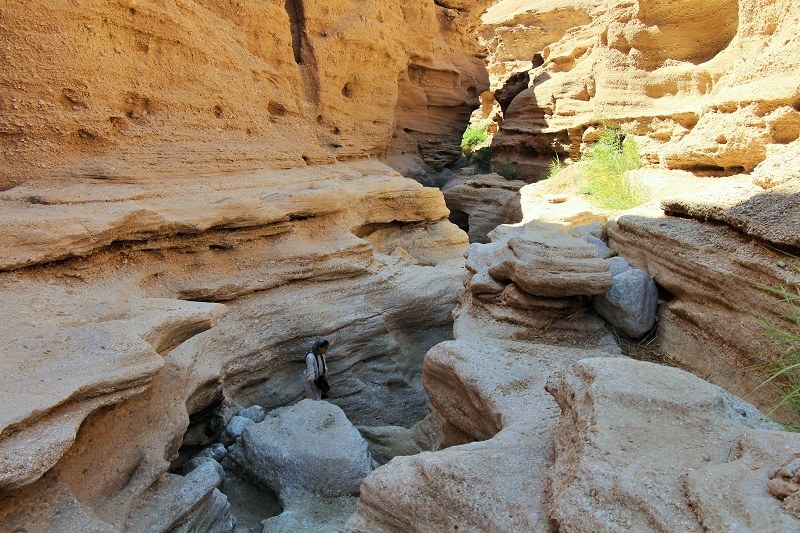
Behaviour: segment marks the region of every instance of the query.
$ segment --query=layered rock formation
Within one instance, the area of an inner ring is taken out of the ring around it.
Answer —
[[[296,0],[246,1],[228,5],[198,0],[178,4],[133,0],[106,5],[78,6],[71,2],[10,2],[5,5],[0,43],[7,67],[0,76],[2,99],[2,169],[0,190],[34,177],[140,180],[187,174],[208,174],[266,168],[288,168],[391,153],[408,165],[429,165],[438,170],[459,157],[459,134],[487,81],[475,40],[469,34],[485,0],[455,4],[422,2],[398,7],[382,1],[319,3]]]
[[[488,235],[497,225],[521,222],[522,216],[518,191],[525,183],[520,181],[509,181],[496,174],[470,176],[461,174],[450,179],[442,189],[447,205],[451,212],[450,220],[469,233],[470,242],[489,243]]]
[[[426,356],[424,380],[434,410],[441,417],[439,451],[395,459],[366,478],[354,516],[347,525],[357,531],[495,530],[556,531],[610,530],[663,531],[790,531],[800,524],[767,490],[769,477],[792,470],[786,463],[800,446],[800,436],[783,431],[751,405],[685,371],[614,356],[618,348],[586,307],[568,299],[609,286],[597,282],[582,259],[558,254],[584,242],[539,222],[494,233],[497,243],[471,246],[466,263],[470,274],[454,326],[455,340],[436,345]],[[551,252],[562,257],[562,268],[541,268],[537,277],[550,280],[544,292],[533,286],[524,291],[515,280],[495,276],[492,264],[504,264],[502,245],[516,250],[517,260],[533,267]],[[539,243],[539,247],[512,247],[509,234]],[[543,293],[562,283],[574,289],[558,298]],[[552,312],[571,302],[571,314]],[[539,305],[520,307],[521,295]],[[519,295],[513,300],[494,296],[510,292]],[[772,491],[787,501],[789,493]],[[579,281],[573,273],[584,272]],[[483,255],[482,248],[495,250]]]
[[[516,73],[529,72],[529,89],[519,93],[504,112],[504,121],[492,145],[496,161],[513,161],[528,181],[542,178],[552,157],[578,156],[583,144],[592,139],[598,123],[624,125],[639,140],[647,160],[673,168],[714,175],[750,172],[767,157],[800,136],[800,97],[796,83],[788,82],[799,71],[796,31],[800,7],[796,0],[739,2],[671,3],[644,1],[628,4],[588,1],[536,2],[502,1],[488,9],[479,32],[489,52],[491,88],[499,91]]]
[[[794,530],[799,524],[782,510],[794,510],[797,438],[774,431],[748,404],[681,372],[624,360],[590,299],[612,289],[616,266],[599,243],[563,232],[589,222],[605,224],[612,249],[653,276],[660,288],[659,343],[675,360],[743,395],[761,380],[748,369],[767,358],[755,315],[779,320],[780,311],[759,287],[799,283],[781,250],[797,250],[799,95],[796,89],[798,0],[735,2],[495,2],[478,25],[487,0],[447,0],[396,5],[381,2],[119,2],[107,5],[11,0],[0,17],[0,52],[7,67],[0,75],[0,288],[0,367],[6,408],[0,420],[0,530],[35,531],[232,530],[236,515],[211,455],[181,463],[212,442],[213,412],[231,402],[267,411],[299,400],[303,355],[317,335],[330,338],[331,401],[384,447],[381,460],[426,448],[440,451],[395,459],[366,479],[352,527],[373,531],[403,529],[576,530],[590,528]],[[491,82],[504,117],[493,147],[496,161],[514,166],[528,182],[539,178],[553,155],[577,157],[603,122],[624,126],[638,140],[647,161],[668,168],[637,173],[654,194],[648,206],[623,217],[551,188],[533,199],[515,183],[464,175],[447,187],[448,201],[467,218],[472,245],[462,294],[467,236],[451,223],[441,193],[406,179],[374,156],[409,175],[448,177],[471,106],[496,109],[484,91]],[[284,494],[285,513],[265,526],[280,531],[340,525],[355,500],[332,501]],[[252,424],[242,417],[222,436],[234,446]],[[537,222],[489,232],[494,225],[520,219]],[[666,436],[689,448],[684,454],[662,444]],[[474,30],[488,47],[485,53],[475,47]],[[314,511],[337,517],[315,523]],[[658,462],[676,456],[677,468]]]
[[[608,289],[611,279],[606,266],[593,247],[549,225],[533,223],[516,228],[505,227],[491,234],[491,244],[471,244],[467,259],[468,276],[454,326],[455,340],[438,344],[425,355],[424,380],[431,404],[441,420],[436,445],[444,449],[408,457],[399,457],[374,472],[362,483],[361,498],[349,526],[359,531],[490,530],[548,531],[548,510],[544,479],[551,464],[552,432],[558,418],[557,404],[543,388],[550,373],[584,357],[607,357],[618,353],[618,347],[581,296]],[[529,265],[527,269],[508,269],[511,263]],[[534,286],[525,282],[533,277],[542,281]]]
[[[422,354],[432,345],[450,337],[450,311],[457,297],[466,235],[448,224],[442,195],[402,177],[377,162],[317,166],[305,171],[262,172],[241,176],[237,189],[209,179],[188,195],[185,180],[165,181],[155,188],[114,183],[77,186],[55,181],[32,182],[3,193],[4,213],[7,219],[3,260],[4,390],[12,391],[0,437],[3,493],[0,520],[4,528],[53,528],[56,519],[77,529],[117,530],[135,516],[194,516],[200,524],[216,486],[164,474],[178,451],[188,426],[225,397],[249,405],[279,406],[299,399],[303,355],[316,335],[330,337],[333,397],[355,420],[410,425],[427,413],[420,379]],[[164,490],[186,491],[185,507],[160,507]],[[392,250],[402,244],[405,256],[382,255],[369,241]],[[43,201],[29,202],[33,190]],[[385,406],[377,419],[374,404]],[[69,506],[70,516],[58,518]],[[421,230],[428,239],[414,237]]]
[[[493,5],[483,16],[479,34],[488,51],[491,87],[504,102],[501,129],[492,141],[493,161],[514,163],[525,181],[541,180],[552,157],[575,158],[583,155],[588,144],[596,139],[600,123],[618,126],[636,139],[645,163],[659,164],[628,174],[650,194],[650,201],[636,213],[622,217],[591,205],[576,194],[585,170],[580,164],[569,167],[551,184],[520,192],[523,218],[575,224],[610,220],[609,239],[612,249],[652,276],[661,288],[662,312],[658,337],[665,352],[676,361],[765,407],[776,401],[770,387],[758,387],[765,375],[756,369],[775,354],[758,319],[789,326],[777,301],[765,295],[763,287],[791,287],[799,283],[788,254],[797,252],[800,223],[800,199],[795,167],[800,118],[796,83],[781,82],[798,76],[798,57],[788,49],[797,38],[793,29],[800,6],[795,2],[724,2],[693,5],[640,2],[631,5],[603,2],[521,2],[506,0]],[[704,31],[702,42],[690,36],[701,34],[697,25],[713,19],[714,32]],[[515,89],[525,73],[530,78],[526,90]]]

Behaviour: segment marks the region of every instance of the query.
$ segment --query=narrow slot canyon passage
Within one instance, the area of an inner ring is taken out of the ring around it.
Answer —
[[[8,0],[0,21],[0,367],[0,530],[16,533],[515,531],[560,532],[605,531],[800,531],[800,412],[795,407],[800,276],[800,94],[800,0],[531,2],[491,0],[205,2]],[[306,353],[324,337],[330,391],[319,402],[306,397]]]

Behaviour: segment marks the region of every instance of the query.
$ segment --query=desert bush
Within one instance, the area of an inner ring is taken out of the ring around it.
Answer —
[[[777,322],[763,318],[759,321],[771,341],[776,354],[764,367],[768,377],[761,385],[772,385],[777,391],[781,400],[772,407],[771,413],[783,408],[791,410],[794,421],[786,427],[793,431],[800,431],[800,282],[790,287],[761,287],[761,289],[779,298],[783,309],[781,322]],[[792,266],[795,271],[800,275],[800,267]]]
[[[553,178],[558,175],[558,173],[562,170],[563,166],[561,162],[558,157],[553,157],[550,162],[548,166],[548,170],[547,175],[548,178]]]
[[[476,147],[485,142],[488,137],[486,125],[476,124],[470,124],[465,131],[462,137],[461,146],[463,152],[466,156],[470,156],[474,152]]]
[[[583,159],[586,165],[586,177],[580,192],[585,195],[590,196],[592,201],[601,207],[611,209],[628,209],[644,203],[648,198],[648,192],[643,186],[626,175],[628,171],[641,167],[641,159],[635,139],[616,128],[603,127],[600,138],[589,148]]]

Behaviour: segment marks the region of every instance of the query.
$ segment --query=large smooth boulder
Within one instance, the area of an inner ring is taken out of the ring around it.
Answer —
[[[658,300],[658,290],[652,277],[645,270],[631,268],[620,273],[613,277],[611,289],[604,294],[595,296],[593,300],[595,310],[610,323],[630,338],[639,338],[646,334],[652,328],[655,323]]]
[[[800,447],[800,435],[783,431],[751,405],[716,386],[682,370],[629,359],[599,358],[578,361],[567,370],[555,373],[546,386],[563,411],[554,433],[555,463],[548,476],[549,519],[560,531],[771,531],[800,531],[800,522],[781,509],[780,501],[767,493],[768,473],[783,462],[787,453]]]
[[[248,474],[274,491],[284,500],[297,490],[330,497],[353,495],[358,494],[361,482],[372,470],[373,463],[365,441],[340,408],[328,402],[305,399],[294,405],[273,411],[264,421],[247,426],[243,432],[241,441],[232,449],[229,456]]]

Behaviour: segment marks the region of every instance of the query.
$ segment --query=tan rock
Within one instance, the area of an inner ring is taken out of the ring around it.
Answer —
[[[665,211],[671,214],[706,220],[711,220],[725,223],[746,234],[760,239],[773,246],[791,248],[800,246],[800,179],[789,179],[765,191],[752,185],[731,189],[708,187],[704,190],[676,198],[665,199],[662,203]]]
[[[488,233],[501,224],[512,224],[520,222],[522,218],[518,191],[524,183],[519,181],[509,181],[496,174],[491,174],[464,178],[457,177],[450,180],[442,190],[448,207],[451,211],[450,220],[457,221],[457,217],[467,215],[467,229],[471,242],[489,243]]]
[[[434,453],[426,452],[411,457],[399,457],[373,472],[362,484],[361,497],[348,527],[368,531],[413,531],[465,529],[479,531],[549,531],[544,485],[534,480],[542,479],[551,463],[550,433],[556,422],[557,408],[542,386],[551,371],[581,357],[604,355],[601,351],[570,349],[512,341],[496,342],[476,332],[476,337],[439,344],[427,354],[425,366],[425,382],[434,408],[459,432],[476,442],[450,447]]]
[[[774,349],[757,317],[779,322],[781,310],[775,299],[767,295],[761,287],[793,286],[799,282],[798,275],[789,268],[786,257],[725,226],[710,226],[691,220],[668,217],[655,218],[642,215],[625,215],[608,225],[609,244],[634,266],[645,269],[671,296],[663,303],[659,328],[662,349],[694,372],[766,408],[774,402],[773,392],[766,387],[759,387],[765,377],[754,369],[771,357]]]
[[[763,188],[768,189],[784,183],[791,180],[800,180],[800,140],[796,140],[778,150],[762,162],[753,170],[752,175],[753,182]]]
[[[799,137],[800,129],[796,84],[784,82],[798,72],[798,57],[792,50],[799,9],[796,1],[738,3],[724,1],[681,5],[650,1],[634,5],[597,2],[526,2],[503,0],[487,11],[480,34],[489,54],[491,87],[498,90],[514,72],[528,71],[531,89],[521,92],[504,112],[502,126],[493,143],[494,159],[514,162],[527,182],[545,177],[547,164],[555,156],[576,158],[586,149],[587,134],[601,122],[626,127],[637,139],[647,161],[706,175],[728,175],[751,171],[769,155]],[[704,34],[702,41],[686,36]]]
[[[428,3],[397,8],[383,1],[327,4],[273,1],[210,6],[195,2],[179,6],[148,3],[81,6],[65,1],[37,3],[11,3],[3,10],[10,29],[0,39],[9,66],[0,76],[4,106],[0,129],[4,130],[1,190],[30,178],[55,175],[70,182],[76,178],[134,181],[157,180],[176,175],[197,176],[267,168],[287,168],[381,155],[391,147],[437,166],[459,158],[457,131],[463,131],[470,108],[488,83],[475,40],[466,37],[486,0],[465,1],[458,11]],[[47,37],[54,32],[61,36],[56,41]]]
[[[563,412],[554,433],[556,461],[548,476],[549,517],[557,528],[567,530],[620,530],[707,531],[712,530],[789,531],[800,527],[800,522],[782,511],[778,502],[766,493],[766,474],[776,456],[783,456],[785,447],[800,447],[800,436],[781,431],[749,404],[685,371],[633,360],[604,358],[579,361],[566,372],[557,372],[547,385]]]
[[[440,220],[446,218],[447,211],[438,191],[424,188],[392,172],[377,161],[352,164],[315,167],[309,170],[267,171],[256,172],[243,176],[233,191],[223,178],[210,179],[190,187],[181,179],[135,187],[113,183],[92,186],[88,181],[79,186],[63,184],[56,181],[31,182],[3,193],[0,200],[5,228],[0,269],[12,269],[74,256],[89,255],[116,242],[149,241],[145,247],[153,247],[154,237],[162,238],[197,235],[210,230],[223,230],[257,228],[272,234],[291,232],[286,223],[324,217],[336,213],[355,216],[351,226],[391,222],[415,222],[421,220]],[[225,248],[224,238],[222,243],[208,243],[211,247]]]
[[[532,222],[516,228],[505,226],[495,231],[494,239],[505,246],[493,246],[498,252],[488,270],[490,276],[500,282],[513,282],[526,292],[536,296],[555,297],[601,294],[611,287],[611,279],[607,266],[598,255],[596,248],[563,232],[557,227],[543,223]]]

